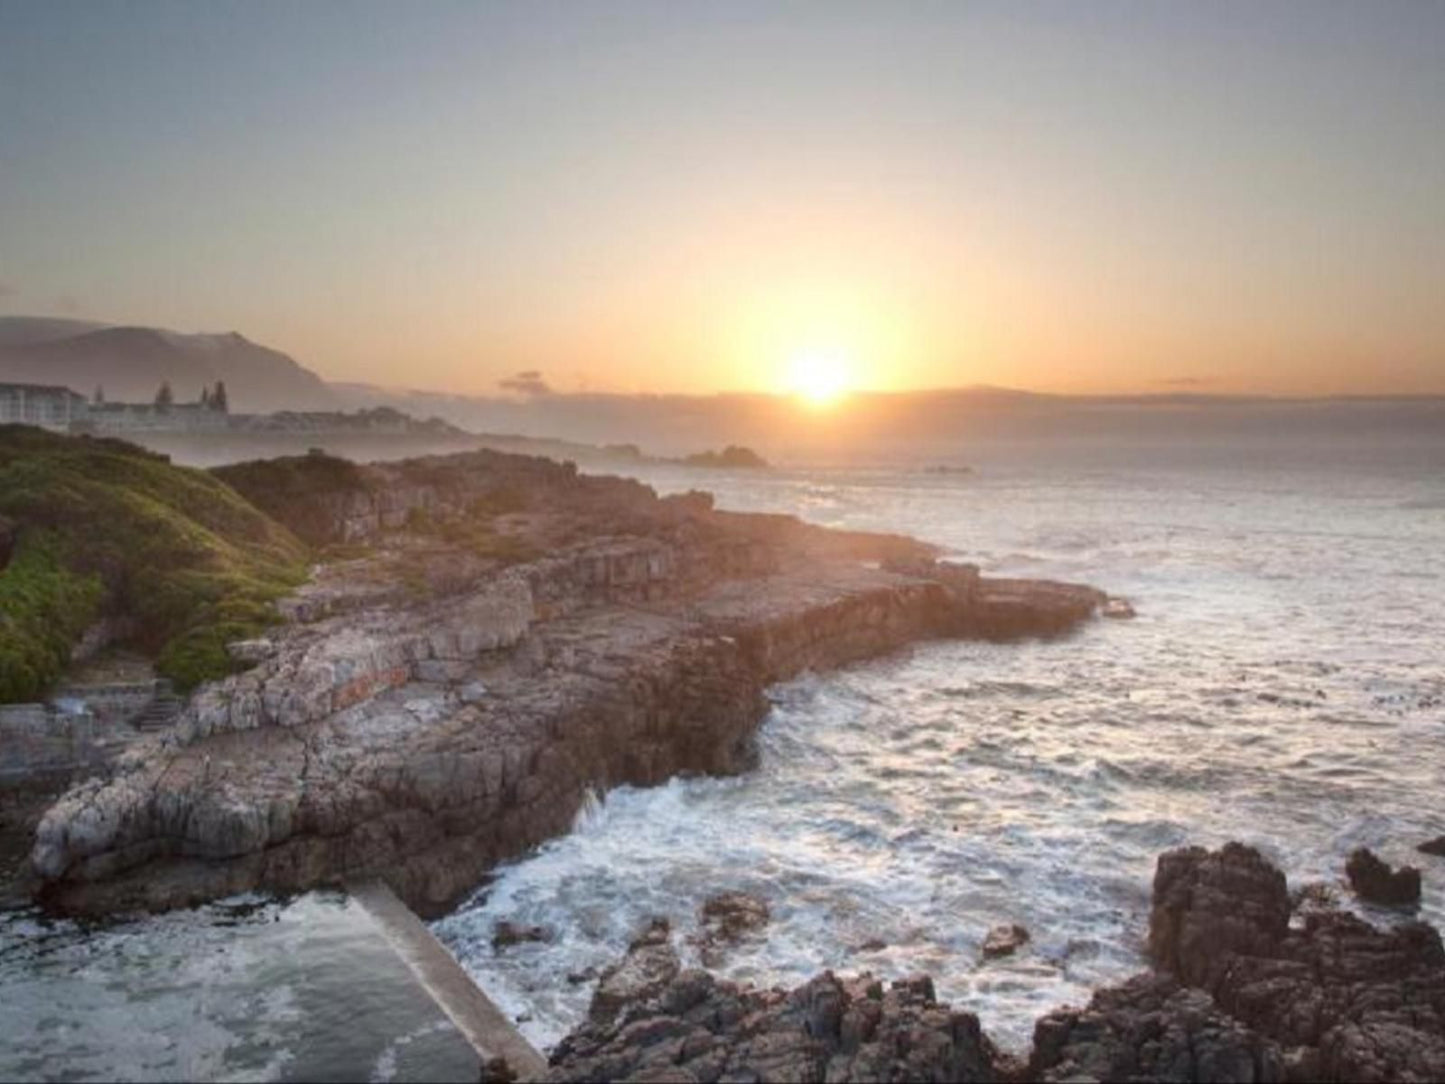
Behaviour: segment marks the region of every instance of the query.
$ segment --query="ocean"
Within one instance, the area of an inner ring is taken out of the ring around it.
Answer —
[[[697,913],[709,895],[738,889],[764,898],[773,916],[762,936],[725,955],[714,971],[749,983],[794,985],[826,968],[891,977],[931,973],[940,997],[975,1012],[1001,1046],[1026,1050],[1036,1016],[1141,969],[1154,861],[1163,849],[1238,839],[1258,846],[1296,882],[1340,882],[1344,856],[1359,844],[1424,867],[1425,919],[1445,918],[1445,862],[1413,853],[1415,844],[1445,831],[1445,654],[1445,465],[1432,449],[1220,448],[1204,463],[1097,445],[1023,462],[1003,449],[969,475],[913,469],[825,470],[720,476],[706,481],[724,509],[789,512],[831,527],[902,531],[938,544],[989,574],[1086,581],[1134,602],[1135,620],[1098,621],[1065,640],[1008,644],[937,642],[834,673],[806,676],[774,689],[757,771],[739,778],[677,780],[656,789],[619,788],[586,809],[572,834],[505,868],[434,930],[539,1046],[553,1043],[584,1016],[591,987],[567,979],[613,961],[648,917],[669,917],[690,964],[701,963]],[[1030,945],[1010,958],[983,961],[979,948],[990,926],[1017,921],[1031,931]],[[490,931],[501,919],[549,928],[552,941],[492,950]],[[697,474],[668,469],[640,475],[662,493],[699,486]]]
[[[1344,855],[1359,844],[1424,868],[1424,918],[1441,923],[1445,861],[1413,853],[1415,844],[1444,832],[1445,730],[1445,442],[1389,445],[1219,446],[1208,454],[1105,444],[977,449],[946,459],[975,473],[928,472],[929,463],[708,474],[663,466],[639,474],[662,493],[707,487],[723,508],[795,513],[817,524],[912,533],[991,573],[1086,581],[1134,603],[1135,620],[1095,622],[1065,640],[1008,644],[934,642],[838,672],[806,675],[773,690],[756,772],[595,795],[570,834],[496,870],[471,899],[432,928],[534,1042],[547,1047],[584,1016],[592,970],[613,961],[649,917],[669,917],[688,962],[699,963],[698,910],[710,895],[738,889],[764,898],[772,914],[764,931],[712,961],[719,974],[752,982],[794,984],[825,968],[890,977],[928,971],[941,997],[975,1012],[1001,1046],[1025,1049],[1037,1015],[1141,969],[1154,858],[1170,847],[1238,839],[1261,847],[1296,883],[1340,880]],[[0,920],[0,1077],[299,1079],[343,1063],[349,1076],[380,1080],[456,1076],[465,1062],[446,1023],[409,995],[379,993],[395,978],[362,950],[351,903],[315,893],[237,916],[224,906],[95,929],[13,913]],[[983,961],[979,946],[992,925],[1022,923],[1032,938],[1014,957]],[[550,940],[492,949],[492,928],[501,920],[546,926]],[[371,993],[365,1023],[317,1007]]]

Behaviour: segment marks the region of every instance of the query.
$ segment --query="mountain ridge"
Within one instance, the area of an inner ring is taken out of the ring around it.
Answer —
[[[66,385],[87,396],[98,387],[112,400],[148,401],[165,381],[181,401],[198,397],[202,389],[224,380],[232,408],[240,412],[334,409],[338,402],[336,394],[321,377],[283,352],[261,345],[234,331],[219,333],[183,333],[157,327],[24,316],[0,316],[0,381]]]

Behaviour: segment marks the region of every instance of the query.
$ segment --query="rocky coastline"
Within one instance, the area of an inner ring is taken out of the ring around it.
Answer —
[[[359,556],[326,564],[283,606],[290,619],[269,636],[231,646],[251,668],[198,690],[172,732],[130,748],[111,774],[72,787],[40,820],[32,856],[41,901],[63,911],[90,914],[183,906],[249,889],[288,892],[379,877],[421,915],[441,914],[496,864],[568,829],[587,794],[622,784],[656,784],[681,773],[736,773],[752,764],[752,736],[767,712],[766,686],[808,670],[829,669],[935,637],[1007,638],[1064,634],[1101,610],[1106,596],[1086,586],[981,578],[974,567],[941,562],[932,547],[898,536],[823,530],[790,517],[720,513],[705,493],[662,499],[636,481],[582,476],[569,464],[483,452],[367,467],[312,456],[220,472],[244,495],[248,479],[265,488],[265,510],[314,545],[365,547]]]
[[[1309,892],[1290,893],[1284,875],[1256,850],[1233,842],[1214,852],[1195,847],[1168,852],[1158,859],[1148,937],[1151,970],[1096,993],[1087,1006],[1058,1009],[1037,1020],[1031,1050],[1023,1057],[1000,1053],[973,1015],[938,1002],[926,975],[883,983],[867,973],[846,978],[827,972],[790,991],[753,989],[717,979],[705,970],[682,970],[665,925],[655,925],[638,937],[621,963],[603,975],[587,1021],[553,1049],[547,1081],[662,1081],[1031,1081],[1427,1081],[1445,1078],[1445,950],[1435,929],[1415,920],[1380,929],[1334,906],[1313,906]]]

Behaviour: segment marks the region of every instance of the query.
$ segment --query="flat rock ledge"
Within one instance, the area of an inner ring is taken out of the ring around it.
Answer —
[[[604,1005],[552,1051],[548,1081],[1003,1081],[1425,1081],[1445,1079],[1445,953],[1435,929],[1414,921],[1384,931],[1336,909],[1292,914],[1284,876],[1252,848],[1230,843],[1218,852],[1192,848],[1165,853],[1158,861],[1148,939],[1155,969],[1096,993],[1087,1007],[1058,1009],[1037,1021],[1032,1049],[1025,1058],[1001,1054],[982,1031],[977,1017],[938,1002],[927,976],[882,983],[866,973],[849,979],[828,972],[793,990],[759,990],[716,979],[707,972],[682,970],[661,931],[653,927],[628,953],[646,956],[647,967],[620,965],[610,975],[646,975],[647,982],[614,982]]]
[[[1065,634],[1097,613],[1106,596],[1087,586],[981,578],[974,567],[936,562],[930,547],[894,536],[826,532],[786,517],[722,514],[697,497],[658,499],[640,486],[568,476],[552,519],[537,511],[531,530],[571,539],[529,563],[494,569],[453,551],[427,552],[432,589],[407,600],[347,565],[323,570],[325,605],[303,605],[266,643],[252,669],[199,690],[171,733],[134,746],[111,774],[73,787],[39,822],[32,855],[41,901],[60,911],[91,914],[185,906],[246,890],[289,892],[377,877],[422,915],[440,914],[474,886],[489,868],[569,829],[587,794],[622,784],[653,785],[685,773],[733,774],[754,764],[753,735],[768,710],[765,688],[805,671],[832,668],[936,637],[1003,638]]]

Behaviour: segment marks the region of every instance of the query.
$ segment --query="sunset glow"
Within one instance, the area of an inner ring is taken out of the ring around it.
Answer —
[[[796,355],[789,363],[784,390],[796,396],[812,408],[823,408],[833,405],[851,389],[851,367],[845,357],[838,352],[812,351]]]
[[[24,0],[8,5],[0,47],[0,91],[27,110],[7,126],[0,203],[0,314],[62,316],[190,331],[242,330],[253,341],[278,344],[327,379],[487,397],[520,372],[536,372],[553,393],[690,394],[769,392],[830,404],[845,390],[899,392],[986,384],[1064,394],[1432,394],[1445,391],[1444,229],[1445,143],[1440,136],[1445,5],[1393,5],[1388,17],[1367,18],[1367,5],[1164,5],[1066,4],[754,5],[439,5],[423,18],[404,5],[264,5],[100,5],[93,11]],[[813,350],[846,352],[847,377],[825,372]],[[88,251],[84,272],[57,252]]]

